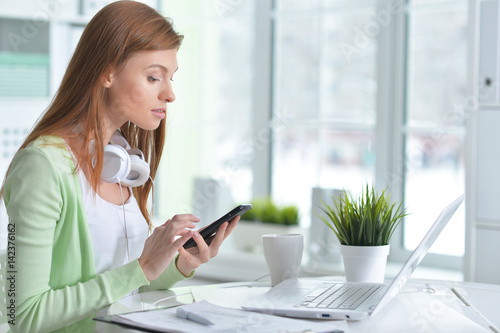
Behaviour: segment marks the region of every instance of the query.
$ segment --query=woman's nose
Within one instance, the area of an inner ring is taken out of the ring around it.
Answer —
[[[167,103],[170,103],[174,101],[176,97],[173,90],[171,82],[169,82],[160,93],[159,99],[163,100]]]

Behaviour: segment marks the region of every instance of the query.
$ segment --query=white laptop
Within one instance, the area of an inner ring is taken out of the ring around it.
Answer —
[[[410,256],[391,284],[371,284],[363,283],[331,282],[323,280],[310,280],[306,279],[286,280],[272,288],[266,293],[251,300],[242,306],[243,309],[248,310],[283,316],[307,318],[359,320],[368,318],[382,308],[400,291],[455,212],[464,200],[463,194],[444,209],[420,243]]]

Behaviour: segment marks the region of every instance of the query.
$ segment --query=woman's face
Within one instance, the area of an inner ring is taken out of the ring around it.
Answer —
[[[166,115],[166,104],[174,101],[175,97],[172,87],[172,78],[178,67],[177,60],[177,50],[172,50],[159,50],[136,53],[130,57],[121,70],[112,72],[110,76],[106,78],[104,85],[107,89],[106,102],[106,115],[108,128],[113,131],[128,121],[145,130],[155,130]]]

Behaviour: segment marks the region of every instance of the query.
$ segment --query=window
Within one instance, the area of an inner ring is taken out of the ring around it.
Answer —
[[[407,66],[408,71],[407,90],[406,120],[404,129],[406,137],[406,164],[405,191],[406,203],[414,213],[406,218],[404,240],[405,248],[412,250],[441,210],[446,205],[465,191],[465,162],[464,158],[465,126],[463,117],[458,116],[462,110],[466,99],[467,49],[467,35],[468,7],[466,1],[413,1],[409,7],[408,51]],[[462,256],[464,252],[465,213],[463,204],[434,246],[434,252],[447,255]]]
[[[277,0],[274,12],[275,25],[274,58],[274,110],[285,109],[290,115],[291,121],[274,134],[272,162],[272,194],[276,199],[299,204],[306,224],[310,213],[311,187],[344,188],[357,192],[363,183],[376,183],[379,189],[388,186],[397,199],[404,198],[410,214],[394,239],[391,255],[392,260],[405,260],[445,206],[465,191],[464,149],[465,135],[464,119],[458,115],[466,100],[467,32],[468,8],[464,0],[420,1],[320,1],[304,2]],[[465,212],[462,206],[431,250],[427,263],[459,269],[464,251]]]
[[[406,93],[404,122],[401,128],[404,140],[404,155],[400,159],[402,166],[401,170],[404,175],[402,183],[406,204],[412,214],[405,219],[400,242],[396,243],[397,249],[395,257],[402,259],[416,246],[440,212],[446,205],[465,191],[465,126],[464,119],[461,115],[466,101],[467,41],[468,6],[466,1],[443,1],[411,1],[407,7],[406,70],[405,85]],[[461,268],[465,245],[465,205],[462,205],[431,249],[431,254],[424,259],[426,263],[444,268]]]
[[[281,110],[289,115],[290,120],[280,130],[275,132],[272,151],[272,195],[278,202],[298,204],[302,213],[302,223],[308,225],[311,207],[311,192],[313,187],[361,189],[364,183],[372,183],[374,178],[376,107],[377,81],[376,76],[377,51],[376,38],[367,38],[361,47],[353,46],[357,30],[373,17],[376,8],[373,1],[315,1],[299,2],[282,0],[277,2],[275,10],[274,75],[273,105],[275,114]],[[355,55],[351,51],[352,46],[356,48]]]
[[[310,225],[312,187],[345,188],[358,193],[364,184],[375,184],[381,189],[388,185],[395,199],[404,198],[410,213],[394,240],[392,260],[404,260],[445,205],[464,192],[464,122],[455,112],[465,98],[467,42],[466,35],[468,9],[466,0],[414,1],[380,0],[332,1],[328,0],[300,1],[295,0],[253,1],[178,2],[165,0],[163,8],[165,13],[174,18],[177,28],[188,35],[178,56],[182,77],[175,82],[179,100],[174,105],[166,161],[158,187],[166,206],[177,208],[181,202],[189,202],[193,189],[187,186],[195,175],[223,180],[235,202],[246,201],[257,195],[270,194],[278,203],[299,205],[303,226]],[[464,250],[464,212],[462,207],[431,251],[438,255],[440,266],[445,255],[450,266],[458,269]],[[159,209],[166,217],[170,212],[168,207]]]

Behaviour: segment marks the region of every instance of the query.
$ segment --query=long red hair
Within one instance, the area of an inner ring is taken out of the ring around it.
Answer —
[[[134,53],[144,51],[178,49],[184,37],[175,31],[170,20],[160,15],[157,11],[146,5],[135,1],[117,1],[106,6],[95,15],[86,27],[71,59],[59,89],[51,104],[36,124],[20,148],[22,149],[42,135],[61,135],[73,142],[83,142],[76,147],[72,147],[77,156],[78,163],[76,167],[91,171],[89,181],[94,190],[98,190],[103,164],[103,142],[101,126],[105,89],[102,85],[102,77],[114,69],[120,69]],[[144,154],[146,160],[149,164],[151,178],[155,179],[163,149],[165,138],[165,118],[157,129],[150,131],[141,129],[131,123],[124,124],[120,129],[131,146],[139,148]],[[142,213],[151,226],[151,217],[147,209],[147,200],[153,184],[149,179],[144,186],[132,188]],[[90,150],[91,140],[95,140],[94,149]],[[0,197],[4,196],[4,186],[1,186]]]

